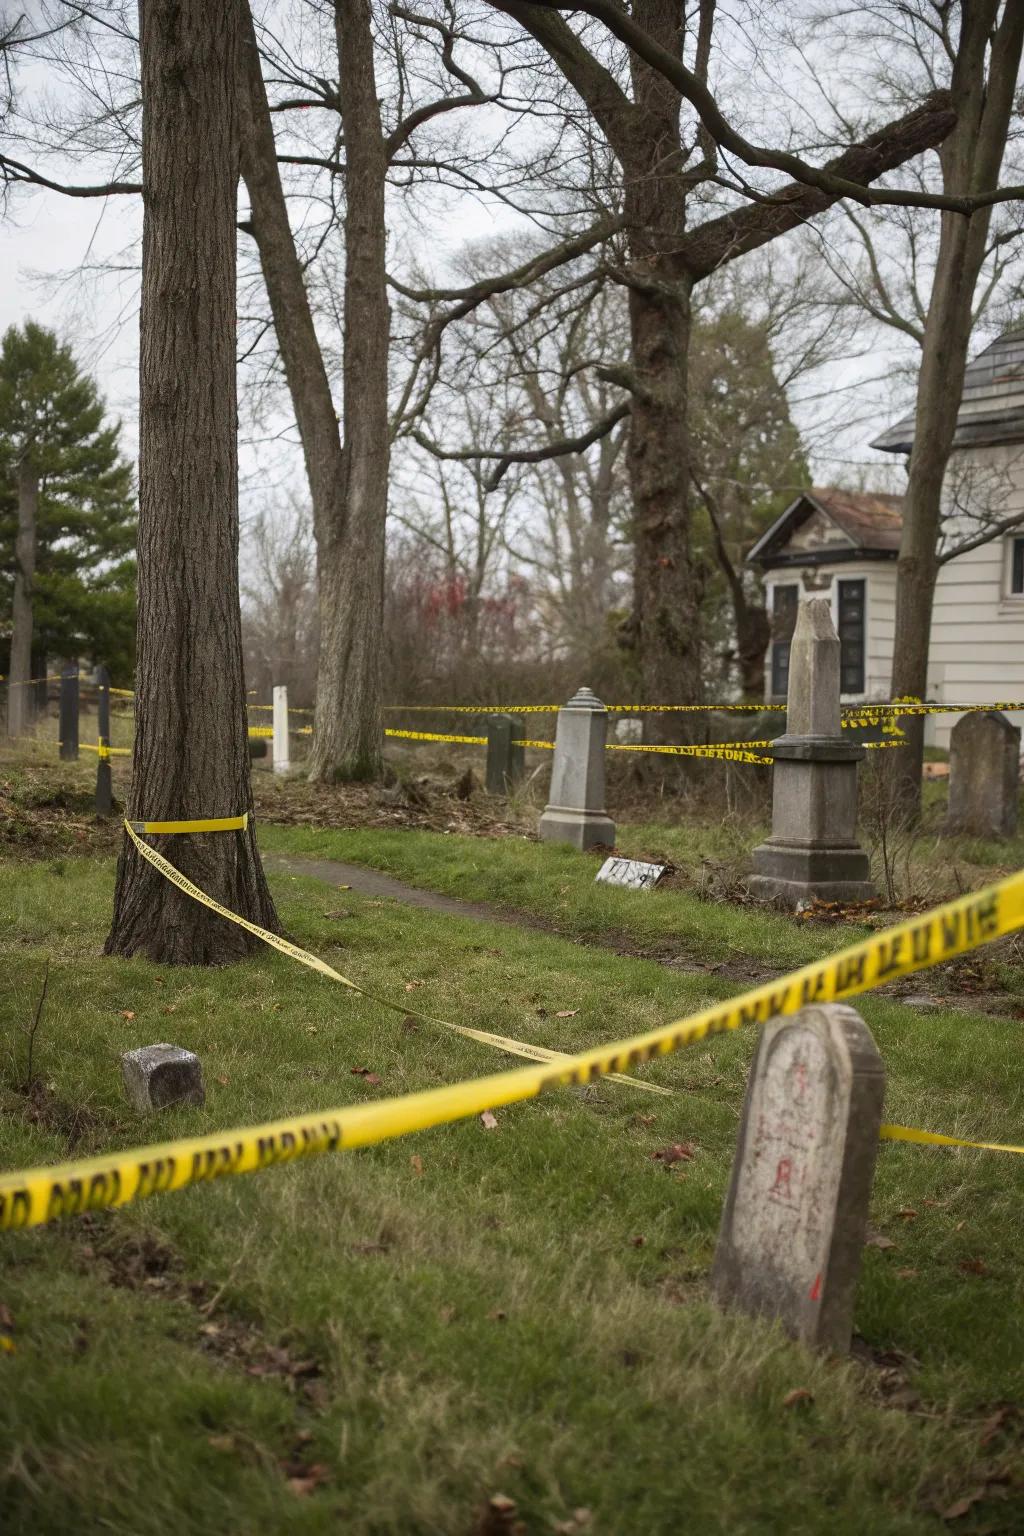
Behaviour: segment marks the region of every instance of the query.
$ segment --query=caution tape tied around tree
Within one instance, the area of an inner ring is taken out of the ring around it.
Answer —
[[[860,995],[886,982],[971,951],[1024,926],[1024,872],[972,895],[960,898],[735,998],[629,1039],[564,1058],[380,1102],[343,1107],[77,1161],[0,1176],[0,1229],[29,1227],[88,1210],[122,1205],[147,1196],[332,1151],[366,1146],[529,1099],[559,1086],[583,1085],[608,1074],[623,1072],[717,1034],[791,1014],[810,1003],[827,1003]],[[886,1124],[881,1133],[884,1139],[1022,1153],[1021,1147],[949,1137]],[[129,828],[129,834],[152,863],[189,894],[197,889],[153,850],[139,844]],[[265,937],[265,932],[232,914],[232,920]],[[279,939],[275,945],[287,952],[296,948]]]

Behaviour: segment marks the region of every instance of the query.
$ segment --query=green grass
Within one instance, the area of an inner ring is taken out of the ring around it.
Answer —
[[[501,1111],[493,1133],[476,1119],[370,1149],[181,1192],[118,1212],[0,1238],[0,1299],[15,1317],[17,1353],[0,1357],[0,1522],[5,1532],[236,1533],[490,1534],[514,1528],[478,1513],[493,1493],[514,1498],[525,1532],[665,1533],[927,1533],[965,1492],[988,1490],[956,1527],[967,1534],[1022,1529],[1024,1488],[1002,1479],[1019,1447],[1020,1420],[984,1431],[996,1405],[1021,1398],[1024,1327],[1016,1222],[1024,1189],[1024,1159],[882,1146],[871,1220],[896,1246],[866,1250],[856,1324],[871,1346],[912,1358],[895,1373],[816,1358],[755,1322],[717,1313],[705,1291],[753,1035],[705,1044],[646,1069],[676,1091],[671,1101],[606,1084]],[[99,957],[113,881],[108,860],[1,866],[0,1159],[6,1169],[66,1156],[71,1133],[79,1154],[405,1092],[494,1070],[503,1058],[423,1023],[418,1028],[269,952],[227,971],[174,970]],[[535,933],[432,915],[303,880],[273,881],[289,932],[358,981],[446,1017],[568,1049],[644,1028],[728,994],[731,985]],[[1021,1140],[1020,1024],[956,1014],[917,1016],[889,1001],[862,1004],[889,1067],[889,1117],[988,1138]],[[168,1037],[202,1054],[208,1106],[140,1122],[124,1104],[116,1059],[126,1047]],[[25,1037],[48,956],[51,985],[35,1059],[44,1086],[31,1103],[20,1093]],[[739,943],[749,915],[708,910],[722,944]],[[693,1143],[693,1158],[669,1171],[652,1154],[673,1141]],[[814,1401],[784,1407],[792,1388],[808,1389]],[[351,1074],[360,1065],[380,1074],[380,1087]],[[614,906],[580,921],[620,921]]]
[[[424,888],[472,901],[486,901],[506,911],[525,911],[549,922],[561,933],[578,940],[605,941],[625,940],[639,947],[657,948],[667,943],[704,963],[756,961],[790,969],[837,948],[834,930],[807,926],[763,907],[743,907],[703,900],[688,889],[666,889],[644,894],[594,883],[601,859],[581,856],[569,846],[511,838],[493,840],[412,830],[330,829],[260,825],[260,844],[265,850],[367,865]],[[657,852],[653,837],[641,832],[634,841],[648,852]],[[845,943],[852,943],[867,930],[852,926],[843,930]]]

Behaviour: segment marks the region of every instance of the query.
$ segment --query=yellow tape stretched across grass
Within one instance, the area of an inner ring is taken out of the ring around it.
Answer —
[[[246,812],[242,817],[190,822],[124,822],[128,835],[141,855],[162,874],[186,894],[223,918],[243,928],[280,952],[352,991],[394,1011],[419,1018],[506,1053],[541,1062],[563,1062],[571,1059],[566,1053],[445,1020],[381,996],[358,985],[316,956],[285,939],[231,911],[205,893],[159,853],[140,841],[136,833],[156,834],[190,832],[214,832],[244,828],[248,820]],[[613,1079],[627,1086],[670,1097],[671,1090],[638,1079],[612,1074]]]
[[[399,1098],[288,1118],[59,1165],[11,1173],[0,1177],[0,1229],[31,1227],[86,1210],[122,1205],[146,1196],[331,1151],[369,1145],[531,1098],[558,1086],[588,1083],[605,1074],[621,1072],[716,1034],[792,1013],[810,1003],[825,1003],[862,994],[887,981],[972,950],[1024,926],[1024,872],[975,894],[963,897],[736,998],[632,1038],[551,1063],[527,1067]],[[1022,1153],[1022,1147],[971,1141],[888,1125],[881,1132],[884,1139]]]

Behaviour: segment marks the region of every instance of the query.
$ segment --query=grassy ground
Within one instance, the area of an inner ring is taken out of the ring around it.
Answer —
[[[862,1355],[844,1364],[817,1359],[756,1324],[715,1312],[705,1286],[753,1037],[720,1040],[645,1069],[676,1092],[669,1101],[610,1084],[499,1112],[494,1132],[475,1120],[372,1149],[182,1192],[123,1211],[0,1239],[0,1300],[14,1318],[17,1353],[0,1356],[0,1511],[4,1532],[333,1532],[496,1536],[500,1533],[893,1532],[1024,1530],[1020,1404],[1024,1389],[1024,1312],[1016,1219],[1024,1189],[1024,1159],[882,1146],[871,1222],[884,1242],[867,1248],[857,1313]],[[270,953],[224,972],[175,971],[99,957],[112,887],[111,860],[83,857],[0,864],[0,1160],[5,1168],[402,1092],[493,1070],[501,1057],[366,1002]],[[736,990],[725,973],[693,975],[563,938],[439,916],[279,877],[274,886],[289,932],[360,982],[454,1019],[568,1049],[653,1025]],[[1021,1140],[1020,1023],[945,1011],[921,1017],[889,999],[862,1003],[889,1067],[888,1118],[986,1138]],[[567,934],[625,922],[628,909],[658,923],[665,904],[590,888],[591,864],[512,840],[500,844],[505,880],[566,912]],[[123,1048],[169,1037],[203,1055],[208,1106],[142,1123],[124,1107],[116,1060]],[[715,954],[760,953],[786,965],[828,947],[839,936],[666,893]],[[37,1086],[25,1094],[26,1036],[48,957],[49,994],[34,1052]],[[463,848],[458,894],[482,896],[493,849],[476,843],[478,869]],[[403,873],[400,837],[368,833],[380,865]],[[441,854],[424,834],[415,865],[440,882]],[[341,853],[371,854],[349,834]]]

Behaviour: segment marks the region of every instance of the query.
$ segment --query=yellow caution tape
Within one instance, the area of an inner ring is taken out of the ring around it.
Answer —
[[[9,1173],[0,1178],[0,1229],[30,1227],[86,1210],[121,1205],[150,1195],[339,1149],[365,1146],[535,1097],[547,1089],[590,1082],[607,1073],[622,1072],[716,1034],[792,1013],[811,1003],[825,1003],[862,994],[883,983],[975,949],[1024,926],[1024,873],[1018,873],[978,893],[962,897],[736,998],[619,1043],[598,1047],[562,1061],[532,1066],[385,1101],[335,1109],[54,1166]],[[887,1125],[886,1139],[921,1140],[939,1145],[973,1145]],[[1021,1153],[1021,1148],[992,1143],[975,1143],[982,1149]],[[168,876],[185,891],[192,885],[168,864]],[[167,862],[148,850],[158,868]]]
[[[896,700],[843,707],[843,726],[871,725],[880,724],[880,716],[999,711],[1009,712],[1024,711],[1024,701],[1005,701],[977,704],[924,704],[917,701]],[[760,713],[765,712],[785,712],[788,706],[784,703],[745,703],[673,704],[604,704],[606,711],[633,714],[651,713],[734,712]],[[463,713],[478,715],[497,714],[556,713],[565,706],[556,704],[538,705],[418,705],[384,706],[388,711],[409,712]]]
[[[981,1150],[998,1151],[1024,1155],[1024,1146],[968,1140],[912,1128],[886,1124],[880,1128],[880,1139],[929,1145],[971,1148]]]
[[[478,745],[487,745],[487,738],[483,736],[473,736],[450,734],[440,734],[394,729],[385,729],[384,734],[387,737],[415,740],[432,741]]]
[[[248,729],[248,738],[272,738],[274,734],[273,727],[259,726],[250,726]]]
[[[562,1062],[572,1059],[568,1054],[441,1019],[401,1003],[397,1003],[361,987],[316,956],[274,933],[238,915],[205,893],[159,853],[140,841],[136,834],[141,824],[125,822],[130,838],[142,856],[179,889],[217,914],[243,928],[280,952],[368,999],[402,1014],[420,1018],[497,1049],[535,1061]],[[659,1085],[612,1074],[627,1086],[658,1094],[671,1095],[671,1091]],[[167,824],[146,823],[144,830],[151,832],[164,829]],[[182,824],[193,830],[220,830],[212,826],[201,827],[197,824]]]
[[[722,744],[692,745],[614,744],[608,743],[605,750],[614,751],[637,752],[714,759],[766,765],[771,765],[775,759],[743,748]]]
[[[187,820],[145,821],[126,821],[125,825],[132,839],[144,855],[152,855],[154,851],[139,843],[136,833],[151,835],[173,835],[236,831],[246,829],[248,821],[248,811],[238,816]],[[155,853],[151,862],[161,858]]]
[[[102,760],[114,755],[131,755],[131,748],[114,747],[104,744],[79,743],[80,750],[95,751]]]

